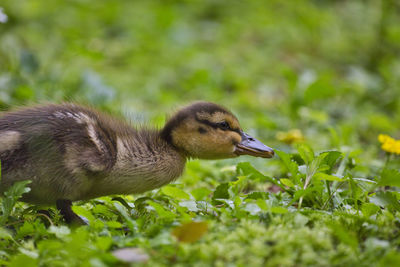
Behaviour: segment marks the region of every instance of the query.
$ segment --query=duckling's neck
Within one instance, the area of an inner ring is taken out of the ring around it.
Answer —
[[[115,164],[111,171],[109,176],[95,187],[99,187],[93,191],[100,195],[104,193],[109,194],[124,194],[139,193],[160,187],[171,182],[182,174],[186,161],[186,157],[180,153],[171,145],[161,137],[158,131],[154,130],[142,130],[118,135],[116,140],[117,144],[117,156]]]

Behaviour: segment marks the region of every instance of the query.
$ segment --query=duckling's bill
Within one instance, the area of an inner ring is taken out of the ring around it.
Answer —
[[[258,140],[243,132],[241,133],[242,139],[242,141],[238,144],[236,146],[235,154],[240,155],[249,155],[257,157],[270,158],[274,157],[274,152],[272,148],[268,147]]]

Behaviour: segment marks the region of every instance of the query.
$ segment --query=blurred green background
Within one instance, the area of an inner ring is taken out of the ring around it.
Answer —
[[[264,1],[181,0],[115,1],[62,0],[45,1],[5,0],[1,4],[8,20],[0,25],[0,109],[6,110],[15,106],[47,102],[75,101],[92,105],[132,120],[161,126],[166,116],[180,106],[194,100],[207,100],[222,104],[232,109],[239,118],[243,127],[273,147],[284,149],[288,146],[276,137],[278,132],[298,128],[315,149],[336,149],[358,151],[362,159],[370,159],[365,165],[375,164],[371,160],[379,150],[376,138],[380,132],[398,136],[400,89],[400,3],[394,0],[313,1],[309,0],[289,1],[272,0]]]
[[[286,161],[277,157],[269,160],[244,157],[223,161],[190,161],[182,178],[172,185],[140,195],[114,199],[109,197],[74,204],[74,211],[90,220],[90,224],[72,232],[56,215],[51,218],[56,224],[49,227],[47,219],[38,217],[33,206],[17,203],[12,214],[3,212],[6,205],[11,212],[14,206],[1,199],[2,215],[7,224],[0,227],[0,265],[24,266],[113,266],[118,263],[111,255],[111,250],[126,247],[143,247],[150,256],[150,266],[263,266],[267,263],[272,266],[399,266],[399,158],[382,151],[376,137],[382,133],[400,139],[400,0],[268,0],[147,0],[140,1],[92,0],[1,0],[0,7],[0,111],[37,103],[73,101],[93,106],[128,120],[162,127],[167,114],[192,101],[205,100],[221,104],[231,109],[238,117],[244,129],[273,148],[287,152]],[[344,158],[333,175],[343,176],[349,184],[325,181],[327,192],[321,181],[313,179],[302,208],[298,207],[296,197],[303,187],[287,184],[293,176],[304,177],[307,170],[301,154],[310,145],[315,151],[338,150]],[[189,244],[179,243],[171,234],[172,228],[192,220],[208,221],[209,229],[200,241]],[[282,188],[287,192],[274,192],[267,181],[287,181]],[[379,188],[366,186],[387,179]],[[295,167],[296,171],[288,174],[287,162]],[[296,148],[295,142],[307,143]]]

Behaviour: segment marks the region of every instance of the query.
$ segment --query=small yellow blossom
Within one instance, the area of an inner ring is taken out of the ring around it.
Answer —
[[[286,132],[279,132],[276,134],[276,138],[280,141],[284,142],[288,144],[296,143],[304,141],[305,139],[300,129],[293,129]]]
[[[387,151],[385,152],[400,154],[400,140],[397,140],[389,136],[384,134],[380,134],[378,137],[379,142],[383,145],[381,145],[382,150]]]

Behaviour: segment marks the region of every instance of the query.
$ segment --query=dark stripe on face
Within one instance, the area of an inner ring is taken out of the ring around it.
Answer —
[[[193,114],[204,112],[210,114],[217,112],[221,112],[230,115],[233,117],[235,116],[232,113],[223,107],[213,103],[207,102],[196,102],[180,110],[172,117],[168,120],[163,128],[160,133],[161,137],[166,141],[171,144],[173,143],[172,136],[172,131],[180,125],[185,120],[190,117],[197,119]],[[216,125],[211,125],[204,122],[203,123],[208,125],[216,129]],[[236,129],[232,131],[240,133],[240,129]]]
[[[241,134],[241,130],[239,129],[234,129],[230,128],[226,129],[227,128],[222,128],[218,123],[214,123],[207,120],[205,120],[199,119],[196,115],[195,117],[196,121],[197,121],[206,125],[210,126],[215,129],[220,129],[224,131],[233,131],[239,134],[240,136]]]
[[[200,134],[203,134],[207,133],[207,130],[202,127],[200,127],[199,126],[198,131]]]

